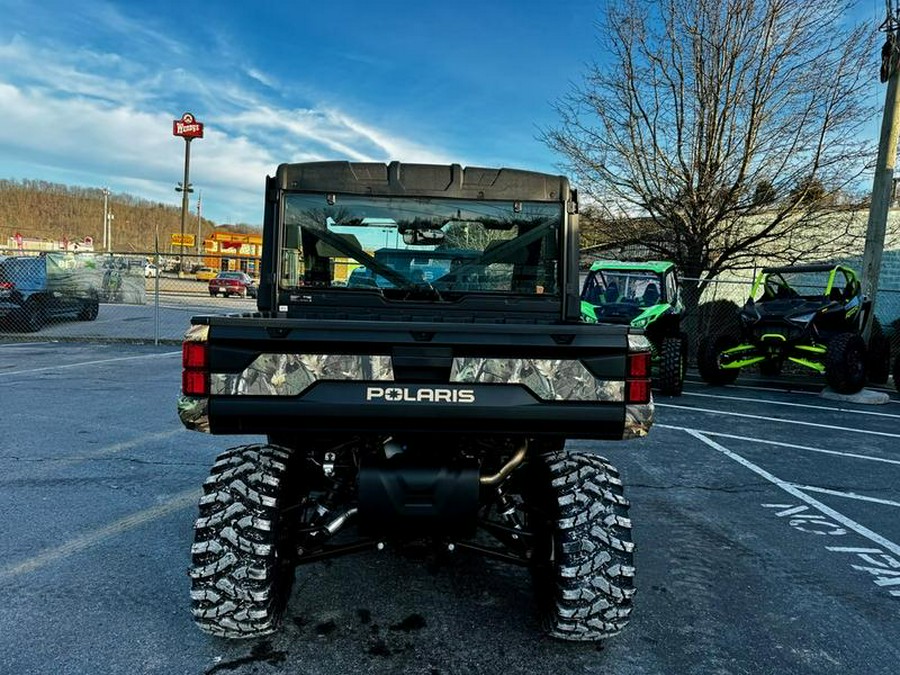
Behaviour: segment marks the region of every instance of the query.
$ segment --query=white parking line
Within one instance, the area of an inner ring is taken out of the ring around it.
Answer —
[[[853,453],[830,450],[771,440],[712,431],[704,430],[697,430],[707,436],[713,436],[727,438],[735,440],[744,441],[818,453],[891,464],[900,465],[900,460],[896,460]],[[662,424],[653,424],[656,427],[682,431],[688,431],[685,427]]]
[[[775,392],[787,394],[821,397],[822,390],[793,389],[788,385],[782,387],[755,385],[749,385],[733,384],[731,385],[723,385],[724,389],[729,390],[744,390],[768,392]],[[700,379],[685,379],[685,384],[695,385],[704,388],[709,388],[709,385]],[[880,385],[875,389],[882,392],[887,388],[887,393],[891,395],[896,392],[888,385]],[[900,399],[892,398],[888,402],[888,404],[900,404]]]
[[[768,399],[758,399],[746,397],[698,393],[699,392],[683,392],[682,396],[691,396],[709,398],[721,400],[730,400],[747,402],[759,404],[776,405],[801,408],[806,408],[821,411],[826,411],[875,416],[900,419],[900,414],[879,412],[866,410],[851,409],[838,407],[788,402]]]
[[[100,360],[58,365],[24,370],[0,372],[0,376],[11,376],[41,372],[58,370],[126,361],[144,359],[174,356],[175,355],[181,355],[182,351],[174,351],[164,353],[125,357],[120,357]]]
[[[746,459],[699,432],[685,427],[684,431],[703,443],[740,464],[799,500],[805,503],[838,523],[896,555],[900,555],[900,546],[842,514],[807,494],[794,485],[775,476],[764,469]]]
[[[845,498],[881,504],[891,506],[900,507],[900,502],[867,496],[849,492],[843,492],[821,487],[794,484],[795,487],[801,490],[820,493]]]
[[[719,410],[677,405],[655,402],[655,406],[663,408],[670,408],[703,413],[747,418],[759,421],[766,421],[805,426],[828,429],[853,433],[866,434],[900,439],[900,434],[889,433],[863,429],[859,429],[794,420]]]
[[[139,438],[102,447],[90,452],[68,457],[62,457],[54,460],[54,466],[57,467],[63,465],[100,458],[144,446],[151,446],[155,443],[176,435],[182,434],[187,430],[183,428],[176,428],[166,431],[144,435]]]
[[[107,525],[79,535],[58,546],[46,550],[28,559],[0,568],[0,580],[31,572],[79,552],[97,545],[104,541],[149,522],[197,504],[201,493],[200,489],[192,488],[174,496],[162,504],[126,516]]]

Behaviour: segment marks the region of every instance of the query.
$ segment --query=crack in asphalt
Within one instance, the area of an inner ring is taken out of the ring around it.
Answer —
[[[700,485],[678,484],[659,485],[636,483],[629,483],[626,488],[629,491],[640,488],[651,490],[665,490],[678,489],[728,493],[737,493],[749,491],[760,492],[772,487],[769,483],[763,482],[727,486],[714,486]]]
[[[121,456],[111,457],[42,457],[32,458],[20,457],[12,455],[0,456],[0,461],[8,461],[28,463],[70,463],[74,461],[81,462],[125,462],[148,465],[163,466],[177,466],[208,467],[210,462],[181,462],[171,461],[149,460],[133,457],[125,457]]]
[[[721,493],[735,494],[743,492],[763,492],[770,488],[771,484],[767,482],[750,483],[727,486],[714,486],[679,484],[669,484],[665,485],[659,484],[633,483],[627,484],[627,490],[631,491],[636,489],[659,490],[671,490],[675,489],[694,490]],[[885,494],[892,495],[896,493],[896,488],[892,486],[886,486],[875,488],[868,486],[850,486],[842,484],[822,484],[824,485],[809,486],[795,485],[800,490],[815,488],[823,490],[831,490],[840,494],[856,492],[865,496],[869,496],[873,494]]]

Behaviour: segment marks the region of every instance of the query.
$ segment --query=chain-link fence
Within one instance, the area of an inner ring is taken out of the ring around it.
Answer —
[[[76,339],[168,343],[179,342],[193,315],[201,314],[225,314],[256,310],[255,285],[248,291],[241,285],[230,286],[225,293],[210,288],[210,281],[221,271],[246,272],[251,281],[255,276],[259,261],[249,257],[200,255],[170,256],[150,252],[47,252],[0,251],[0,341],[29,341],[35,339],[72,340]]]
[[[255,310],[256,302],[251,293],[210,294],[209,280],[224,270],[245,272],[251,277],[257,277],[258,260],[252,257],[201,255],[180,257],[151,252],[127,252],[101,253],[91,252],[32,254],[0,250],[0,341],[28,341],[35,338],[64,340],[73,339],[179,342],[192,316],[199,314],[225,314]],[[692,359],[703,336],[737,329],[737,312],[749,295],[753,280],[718,279],[708,284],[695,311],[686,314],[682,325],[689,337]],[[875,312],[881,328],[891,342],[893,355],[900,355],[900,289],[879,289]]]

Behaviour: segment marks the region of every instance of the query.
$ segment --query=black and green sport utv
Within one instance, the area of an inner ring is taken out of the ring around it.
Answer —
[[[603,323],[624,324],[643,329],[651,344],[653,380],[661,393],[667,395],[678,395],[682,392],[688,352],[687,335],[681,331],[681,319],[683,311],[676,267],[674,263],[665,261],[628,261],[600,260],[593,263],[583,282],[581,294],[581,307],[582,321],[589,323]]]
[[[743,367],[757,365],[762,375],[777,375],[787,361],[825,376],[828,385],[838,393],[855,393],[864,387],[867,381],[868,353],[862,331],[871,308],[871,301],[862,294],[857,274],[849,267],[838,264],[822,264],[764,268],[756,278],[747,301],[740,312],[740,335],[725,333],[705,337],[700,344],[697,363],[701,378],[711,384],[729,384],[735,381]]]

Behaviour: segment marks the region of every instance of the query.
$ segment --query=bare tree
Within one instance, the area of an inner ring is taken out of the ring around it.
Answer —
[[[818,260],[844,252],[851,244],[850,209],[841,215],[840,200],[872,164],[874,142],[863,127],[873,120],[872,85],[878,76],[875,26],[852,25],[848,12],[855,2],[836,0],[609,0],[604,18],[597,26],[604,57],[589,67],[583,81],[555,104],[562,122],[542,135],[544,142],[564,156],[563,166],[594,204],[586,233],[589,243],[643,246],[649,255],[677,261],[685,276],[702,280],[685,288],[690,309],[708,282],[725,271],[779,261],[790,262],[807,256]]]

